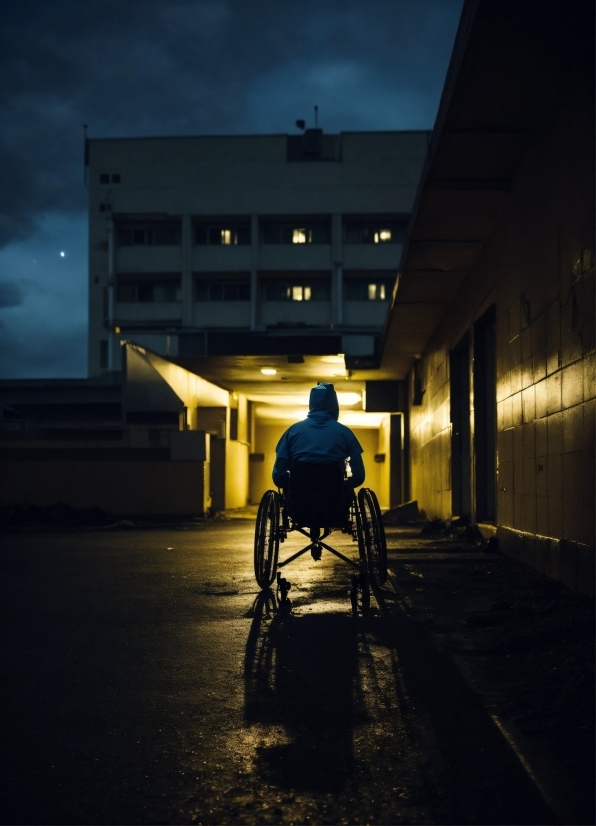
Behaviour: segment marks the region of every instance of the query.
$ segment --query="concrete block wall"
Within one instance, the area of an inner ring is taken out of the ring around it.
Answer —
[[[592,110],[578,94],[568,96],[564,110],[545,125],[521,164],[506,207],[482,253],[432,337],[419,367],[425,392],[422,405],[411,407],[412,496],[431,517],[451,518],[449,380],[449,352],[489,306],[496,307],[497,529],[501,549],[577,590],[594,593],[595,471],[594,437],[596,410],[595,388],[594,171]],[[471,397],[471,423],[473,448],[473,401]]]

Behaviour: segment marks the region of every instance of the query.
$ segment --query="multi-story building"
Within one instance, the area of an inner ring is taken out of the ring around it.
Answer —
[[[182,359],[201,356],[345,354],[348,365],[370,366],[378,354],[378,343],[390,303],[408,221],[425,158],[430,133],[422,131],[323,134],[322,130],[311,129],[297,135],[191,137],[126,139],[92,139],[87,142],[87,165],[90,196],[89,323],[89,376],[122,369],[120,340],[131,340],[160,354]]]

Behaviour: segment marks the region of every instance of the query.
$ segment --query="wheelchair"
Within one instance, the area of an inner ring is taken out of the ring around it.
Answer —
[[[360,488],[357,498],[352,488],[347,485],[343,469],[336,463],[324,463],[294,462],[288,474],[287,484],[280,490],[267,490],[260,501],[256,522],[254,546],[254,567],[257,584],[264,590],[269,589],[276,580],[281,603],[287,603],[291,585],[281,574],[281,569],[309,551],[314,560],[319,560],[324,549],[352,567],[353,571],[350,595],[353,612],[357,611],[359,595],[363,611],[370,607],[370,588],[383,586],[387,578],[387,552],[385,534],[377,497],[370,488]],[[325,541],[335,529],[351,536],[358,547],[358,560],[350,559]],[[292,531],[302,534],[309,540],[309,544],[280,562],[279,547]]]

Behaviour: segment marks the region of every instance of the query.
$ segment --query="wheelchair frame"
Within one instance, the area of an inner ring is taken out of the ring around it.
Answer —
[[[324,548],[359,572],[353,575],[350,596],[353,610],[357,611],[358,597],[360,593],[362,608],[367,609],[370,603],[370,586],[382,586],[387,578],[387,553],[384,529],[377,497],[370,488],[361,488],[357,497],[354,495],[341,532],[351,534],[352,540],[358,543],[359,557],[357,561],[348,557],[324,541],[338,526],[310,527],[297,524],[287,511],[285,497],[282,491],[267,490],[261,499],[256,520],[254,548],[254,566],[256,581],[263,590],[268,589],[276,579],[282,603],[287,601],[287,595],[291,585],[281,574],[281,569],[309,551],[315,560],[320,560]],[[297,531],[311,542],[284,560],[279,562],[279,546],[292,531]]]

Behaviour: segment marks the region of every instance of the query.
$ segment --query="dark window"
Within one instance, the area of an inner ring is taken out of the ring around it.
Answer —
[[[219,302],[224,301],[228,302],[245,301],[250,301],[250,282],[246,281],[237,282],[233,281],[209,281],[197,280],[195,283],[195,301],[211,301]]]
[[[344,239],[346,244],[389,244],[403,243],[407,228],[407,220],[373,220],[359,221],[345,220],[344,225]]]
[[[160,303],[173,303],[181,301],[181,288],[179,280],[165,280],[163,281],[153,281],[123,282],[118,284],[117,293],[117,301],[121,303],[143,302]]]
[[[331,244],[331,227],[329,222],[314,222],[298,220],[290,223],[264,222],[262,226],[262,240],[264,244]]]
[[[137,298],[139,302],[152,302],[154,293],[154,285],[151,283],[142,283],[137,285]]]
[[[116,173],[112,174],[111,179],[112,183],[119,184],[121,181],[121,176],[119,173]]]
[[[195,224],[194,235],[195,244],[200,245],[227,246],[248,245],[251,243],[251,231],[249,222],[240,224],[231,222],[233,223],[203,224]]]
[[[238,409],[230,408],[230,440],[238,440]]]
[[[109,184],[110,178],[109,174],[105,173],[101,173],[99,179],[100,184]]]
[[[108,369],[108,348],[109,344],[107,340],[100,340],[100,369]]]
[[[123,283],[119,285],[118,284],[117,297],[118,302],[134,302],[136,299],[136,285],[132,283]]]
[[[112,209],[111,204],[105,203],[100,203],[99,207],[99,211],[102,212],[111,212]]]
[[[181,233],[180,224],[157,224],[149,226],[139,226],[119,227],[117,231],[116,240],[118,246],[145,245],[150,245],[163,246],[170,245],[172,246],[181,244]]]
[[[330,281],[326,279],[315,280],[308,282],[272,279],[264,282],[264,296],[266,301],[330,301]]]
[[[346,279],[344,282],[344,296],[347,301],[389,301],[392,295],[393,281],[385,279]]]
[[[211,283],[209,286],[209,301],[223,301],[223,283]]]

